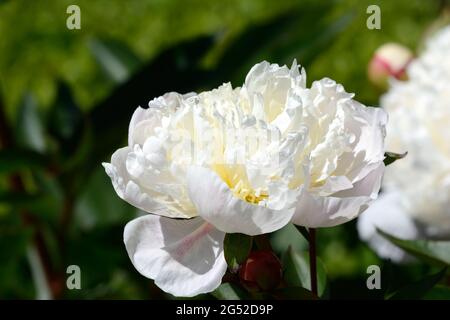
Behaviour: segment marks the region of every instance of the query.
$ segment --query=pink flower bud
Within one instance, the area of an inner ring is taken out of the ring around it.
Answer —
[[[280,262],[276,255],[270,251],[256,251],[251,253],[247,259],[242,265],[239,274],[239,276],[242,282],[248,289],[257,291],[262,290],[270,290],[278,287],[282,279],[282,267]]]
[[[411,50],[401,45],[394,43],[387,43],[378,48],[374,54],[368,66],[368,76],[371,82],[380,88],[386,88],[388,83],[388,78],[393,77],[400,80],[406,80],[407,77],[406,72],[406,68],[413,57]]]

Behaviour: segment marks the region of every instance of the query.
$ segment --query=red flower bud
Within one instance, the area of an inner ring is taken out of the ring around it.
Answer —
[[[242,265],[239,272],[239,276],[243,285],[247,287],[250,290],[263,290],[265,291],[275,289],[280,283],[282,279],[282,267],[280,261],[274,253],[270,251],[256,251],[251,253],[247,259]]]

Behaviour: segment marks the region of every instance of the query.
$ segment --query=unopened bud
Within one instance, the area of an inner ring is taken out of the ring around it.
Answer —
[[[278,287],[282,279],[282,267],[280,262],[276,255],[270,251],[256,251],[251,253],[245,262],[243,263],[239,272],[239,276],[243,284],[250,290],[262,290],[266,291]]]
[[[401,45],[394,43],[387,43],[378,48],[374,54],[368,66],[368,76],[371,82],[378,87],[383,89],[387,88],[388,80],[391,77],[401,80],[407,80],[406,68],[413,58],[413,53],[407,48]]]

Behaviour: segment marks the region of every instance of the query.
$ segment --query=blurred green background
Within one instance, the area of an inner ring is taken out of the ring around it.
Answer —
[[[309,83],[326,76],[343,84],[347,91],[356,93],[356,98],[367,105],[377,105],[380,93],[367,80],[366,67],[375,49],[385,42],[398,42],[416,50],[426,31],[439,16],[443,1],[403,0],[302,0],[209,1],[157,0],[148,1],[74,0],[2,0],[0,4],[0,135],[0,299],[32,299],[46,296],[45,274],[53,297],[71,299],[135,299],[170,298],[137,272],[130,263],[122,241],[123,226],[137,214],[135,209],[118,198],[101,166],[102,161],[107,161],[114,150],[126,143],[127,125],[135,108],[168,91],[188,92],[210,89],[224,82],[239,86],[252,65],[263,60],[290,66],[294,58],[306,69]],[[328,280],[326,295],[331,298],[380,298],[383,294],[366,289],[366,267],[376,263],[394,275],[389,285],[398,287],[427,271],[425,266],[397,267],[380,260],[358,239],[354,222],[339,227],[318,230],[319,256],[325,264]],[[297,250],[306,250],[306,243],[291,224],[272,235],[272,246],[281,256],[290,245]],[[80,265],[82,277],[82,290],[66,290],[67,265]],[[68,30],[66,7],[76,3],[81,9],[81,30]],[[377,4],[381,9],[381,30],[367,30],[367,6]]]

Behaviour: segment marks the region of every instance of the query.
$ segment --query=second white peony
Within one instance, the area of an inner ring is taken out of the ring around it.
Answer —
[[[408,81],[392,81],[390,90],[381,98],[381,105],[389,114],[390,119],[387,131],[386,148],[398,152],[408,152],[407,157],[394,163],[387,168],[383,184],[383,193],[377,203],[362,215],[358,223],[360,237],[367,242],[381,257],[400,262],[409,261],[406,254],[376,233],[376,227],[402,239],[450,239],[450,80],[450,26],[447,26],[432,37],[428,42],[423,53],[407,67]]]

